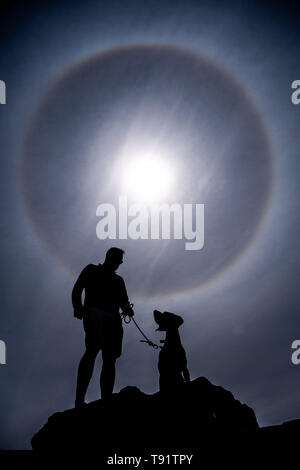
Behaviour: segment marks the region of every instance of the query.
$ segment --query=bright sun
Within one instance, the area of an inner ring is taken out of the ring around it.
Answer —
[[[135,159],[127,163],[124,172],[123,187],[125,192],[138,201],[150,203],[161,201],[167,196],[171,189],[173,182],[173,173],[171,168],[167,161],[158,156],[146,155]]]

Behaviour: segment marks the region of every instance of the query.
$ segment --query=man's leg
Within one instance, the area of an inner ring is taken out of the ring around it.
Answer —
[[[75,407],[83,404],[84,402],[87,389],[92,376],[96,357],[99,351],[99,348],[87,348],[79,364],[78,371],[77,381],[76,394]]]
[[[101,399],[110,397],[112,395],[114,386],[115,378],[115,365],[116,359],[115,355],[110,352],[106,351],[102,351],[103,364],[100,379]]]

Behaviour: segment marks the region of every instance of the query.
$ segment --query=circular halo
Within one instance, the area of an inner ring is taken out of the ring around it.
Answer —
[[[128,254],[128,276],[131,280],[130,291],[136,298],[152,298],[167,295],[181,295],[203,286],[215,279],[243,255],[254,240],[266,215],[270,200],[273,176],[271,145],[261,116],[243,87],[233,76],[210,60],[190,50],[178,46],[155,44],[136,44],[109,49],[90,56],[70,67],[51,85],[37,106],[25,136],[20,169],[22,193],[26,211],[32,227],[49,251],[75,274],[87,263],[103,257],[107,247],[120,244]],[[150,241],[146,240],[98,241],[95,235],[96,218],[95,209],[100,202],[117,203],[118,188],[114,188],[110,172],[120,158],[124,145],[134,145],[136,138],[149,142],[154,138],[174,153],[174,164],[180,174],[175,197],[165,202],[204,203],[206,209],[204,249],[198,252],[184,251],[184,242],[176,240]]]

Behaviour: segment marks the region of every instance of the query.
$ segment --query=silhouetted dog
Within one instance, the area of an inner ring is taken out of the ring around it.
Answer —
[[[159,326],[156,331],[166,331],[166,337],[162,348],[159,357],[158,367],[160,376],[159,381],[160,391],[170,391],[186,382],[190,382],[190,377],[187,365],[186,353],[181,343],[180,337],[178,329],[184,320],[180,316],[173,313],[167,312],[162,313],[155,309],[153,313],[155,321]]]

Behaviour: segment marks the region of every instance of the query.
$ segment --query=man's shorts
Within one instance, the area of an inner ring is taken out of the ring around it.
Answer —
[[[85,342],[87,349],[95,349],[104,351],[110,354],[116,358],[121,356],[122,350],[122,344],[123,334],[122,321],[120,315],[107,312],[99,308],[87,308],[83,318],[83,323],[86,334]]]

